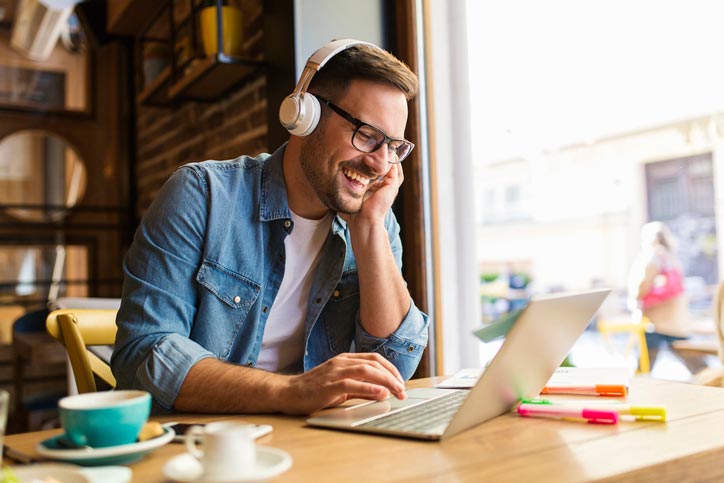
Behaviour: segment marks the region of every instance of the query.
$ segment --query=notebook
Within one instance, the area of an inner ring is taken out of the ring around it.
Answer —
[[[548,380],[559,366],[609,293],[610,288],[590,291],[534,297],[509,331],[502,345],[472,388],[466,389],[423,388],[407,390],[407,399],[402,401],[392,398],[322,411],[306,419],[310,426],[426,440],[442,440],[453,436],[510,410],[523,398],[529,399],[538,396]]]

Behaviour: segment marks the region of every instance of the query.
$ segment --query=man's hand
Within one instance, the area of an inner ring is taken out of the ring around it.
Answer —
[[[376,353],[348,353],[339,355],[305,373],[290,377],[283,396],[286,401],[283,411],[289,414],[309,414],[324,408],[338,405],[350,399],[358,398],[372,400],[383,400],[391,394],[399,399],[405,399],[404,381],[394,365]]]
[[[381,180],[372,182],[365,195],[360,211],[353,215],[347,214],[339,214],[348,223],[353,223],[358,219],[383,221],[387,213],[391,207],[398,193],[400,187],[404,179],[403,169],[401,163],[390,165],[390,168]]]

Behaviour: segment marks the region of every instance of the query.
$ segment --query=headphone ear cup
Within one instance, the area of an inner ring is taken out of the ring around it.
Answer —
[[[292,94],[284,99],[280,107],[279,116],[281,123],[291,134],[302,137],[311,134],[319,123],[321,112],[321,106],[315,96],[309,93],[305,93],[300,96]]]
[[[300,117],[298,127],[291,133],[298,136],[306,136],[312,133],[316,128],[319,123],[321,112],[321,106],[318,100],[314,95],[307,92],[303,94],[301,98],[302,102],[302,114]]]
[[[296,94],[291,94],[283,99],[279,109],[279,119],[284,128],[291,131],[297,127],[300,114],[300,97]]]

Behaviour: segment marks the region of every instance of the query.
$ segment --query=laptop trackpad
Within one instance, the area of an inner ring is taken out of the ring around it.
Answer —
[[[324,411],[307,420],[308,423],[313,424],[318,423],[348,426],[357,421],[361,421],[399,409],[421,403],[430,399],[442,396],[451,392],[455,392],[455,390],[450,390],[430,388],[420,388],[407,391],[407,397],[404,401],[391,397],[383,401],[378,401],[368,402],[353,406],[345,407],[341,407]]]

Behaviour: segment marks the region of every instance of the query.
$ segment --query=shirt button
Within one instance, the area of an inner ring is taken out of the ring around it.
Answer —
[[[286,228],[290,228],[291,226],[291,222],[289,220],[285,220],[284,223],[284,227]]]
[[[414,347],[413,346],[409,346],[407,350],[409,351],[407,352],[412,352],[414,351]]]
[[[268,307],[266,306],[264,308],[263,306],[263,311],[265,314],[268,310]]]
[[[240,296],[235,296],[234,298],[234,302],[237,303],[239,303],[241,299]]]
[[[253,367],[253,362],[249,362],[245,365],[247,365],[247,367]]]
[[[333,295],[335,298],[339,297],[340,293],[339,290],[335,290],[333,293]]]
[[[320,298],[318,298],[314,301],[317,303],[321,303],[322,299]]]

